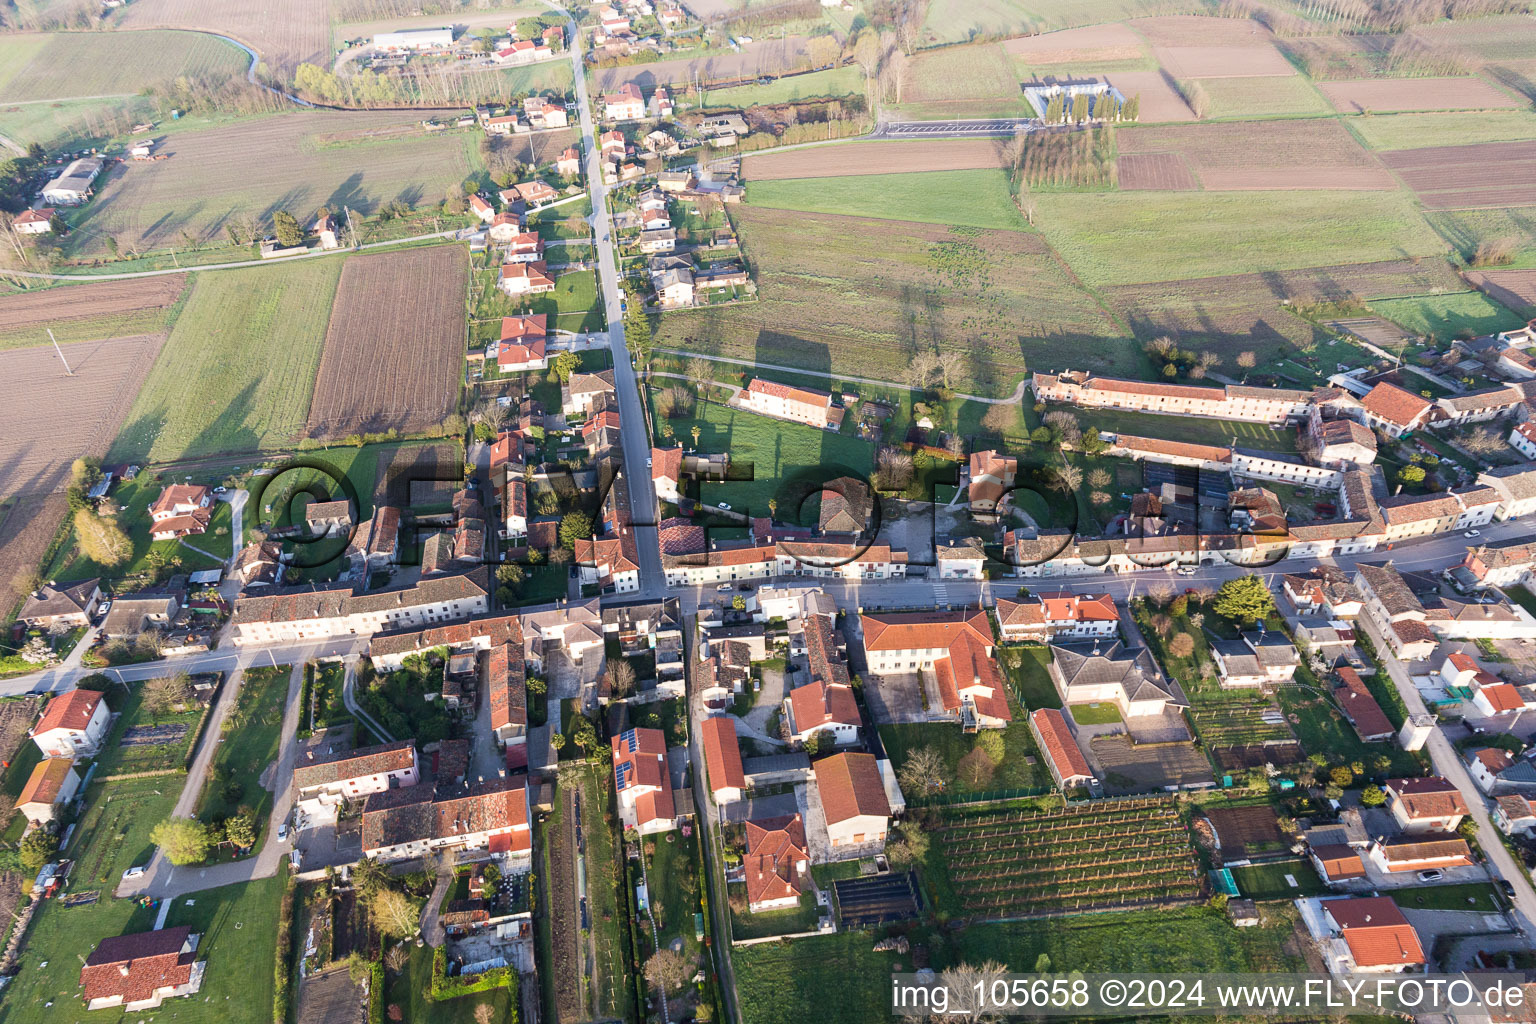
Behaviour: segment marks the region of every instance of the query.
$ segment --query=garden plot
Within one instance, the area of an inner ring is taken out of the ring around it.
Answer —
[[[1064,808],[1046,812],[1000,811],[952,817],[938,831],[947,862],[950,882],[964,911],[977,916],[1024,916],[1180,903],[1198,898],[1201,885],[1188,830],[1175,804],[1166,800],[1099,801],[1083,808]]]
[[[1091,754],[1101,769],[1101,781],[1108,793],[1142,793],[1171,786],[1185,787],[1211,785],[1215,781],[1209,762],[1189,743],[1135,744],[1126,734],[1095,736],[1090,742]]]
[[[1206,815],[1210,822],[1225,861],[1243,860],[1253,856],[1283,851],[1287,846],[1286,837],[1279,828],[1276,812],[1266,804],[1234,807],[1212,807],[1206,809]]]
[[[1200,186],[1186,160],[1181,154],[1169,152],[1149,153],[1122,153],[1117,160],[1118,183],[1122,190],[1197,190]]]

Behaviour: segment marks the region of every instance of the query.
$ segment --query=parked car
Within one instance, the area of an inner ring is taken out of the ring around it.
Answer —
[[[1475,529],[1471,529],[1464,532],[1464,538],[1476,538],[1480,536],[1480,531]]]
[[[725,502],[719,502],[716,507],[723,511],[731,511],[732,507],[731,505]]]
[[[728,592],[732,590],[732,584],[724,583],[717,586],[717,592]]]
[[[145,874],[145,866],[132,866],[124,872],[123,877],[126,880],[140,878]]]
[[[1515,895],[1515,888],[1509,880],[1501,878],[1499,881],[1500,888],[1507,897],[1513,899]]]
[[[1431,869],[1418,872],[1417,877],[1420,882],[1433,882],[1438,881],[1444,877],[1442,871],[1438,869]]]
[[[1190,566],[1182,566],[1177,571],[1178,575],[1185,576],[1191,576],[1195,575],[1197,571],[1196,567]]]

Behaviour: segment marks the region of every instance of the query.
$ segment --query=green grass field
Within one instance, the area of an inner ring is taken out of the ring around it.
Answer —
[[[759,207],[975,227],[1028,229],[1010,197],[1006,173],[996,169],[964,170],[750,182],[747,201]]]
[[[50,41],[50,37],[40,34],[20,34],[0,38],[0,98],[8,95],[9,85],[46,45]]]
[[[1244,447],[1270,451],[1291,453],[1296,451],[1297,438],[1295,432],[1276,429],[1264,424],[1170,416],[1118,410],[1083,410],[1077,415],[1082,426],[1138,436],[1177,440],[1200,444]]]
[[[738,987],[739,1008],[742,1024],[777,1024],[784,1021],[836,1021],[843,1024],[882,1024],[890,1020],[889,976],[900,959],[891,953],[871,952],[872,940],[868,934],[854,931],[781,943],[763,943],[733,950],[731,956]]]
[[[117,566],[99,565],[79,552],[72,542],[62,547],[50,572],[53,578],[88,578],[95,576],[115,579],[142,574],[149,568],[151,553],[156,552],[167,560],[178,558],[184,571],[217,567],[230,553],[230,537],[231,514],[228,504],[220,503],[214,507],[208,531],[202,535],[168,540],[153,540],[147,506],[154,501],[165,484],[178,481],[159,479],[155,473],[142,473],[133,481],[125,481],[115,486],[111,498],[125,510],[118,514],[118,523],[125,531],[133,547],[133,555],[124,563]]]
[[[1524,325],[1524,319],[1480,292],[1467,292],[1373,300],[1368,303],[1373,311],[1418,336],[1432,335],[1446,342],[1465,330],[1470,330],[1479,336],[1517,328]]]
[[[147,863],[155,848],[149,837],[155,824],[169,816],[183,787],[184,777],[180,774],[91,784],[88,794],[88,805],[67,852],[77,860],[70,882],[71,892],[104,887],[110,891],[127,868]]]
[[[1332,109],[1305,77],[1297,75],[1286,77],[1217,78],[1199,80],[1210,100],[1209,118],[1260,118],[1274,116],[1328,114]]]
[[[1406,195],[1394,193],[1291,191],[1232,194],[1198,193],[1043,193],[1035,196],[1038,227],[1084,281],[1099,285],[1130,284],[1437,255],[1447,247],[1417,212]]]
[[[1465,259],[1471,259],[1482,242],[1512,242],[1516,250],[1513,261],[1507,268],[1522,269],[1536,268],[1536,208],[1522,207],[1425,213],[1426,219]]]
[[[1294,860],[1273,863],[1255,864],[1231,868],[1233,877],[1243,897],[1259,900],[1291,900],[1299,897],[1320,895],[1329,891],[1309,861]],[[1291,886],[1286,880],[1287,874],[1296,881],[1296,886]]]
[[[1096,703],[1071,704],[1069,709],[1072,720],[1081,725],[1101,725],[1118,723],[1124,721],[1117,706],[1110,702]]]
[[[1367,147],[1380,151],[1536,139],[1536,115],[1526,111],[1510,110],[1506,111],[1470,112],[1407,113],[1346,117],[1343,122],[1359,136]]]
[[[1048,648],[1041,646],[1000,649],[997,656],[1000,664],[1007,670],[1010,683],[1027,710],[1062,707],[1061,699],[1050,677],[1047,666],[1050,656]],[[998,592],[1006,597],[1013,597],[1005,591]]]
[[[1492,885],[1485,882],[1419,886],[1407,890],[1396,890],[1391,893],[1392,898],[1402,907],[1409,909],[1434,910],[1458,910],[1482,913],[1496,913],[1499,909],[1499,903]]]
[[[777,79],[766,85],[752,85],[707,91],[703,104],[714,107],[742,107],[764,104],[775,104],[820,97],[836,97],[863,92],[865,76],[857,66],[828,69],[811,73]]]
[[[243,72],[250,60],[235,46],[206,33],[157,31],[103,33],[69,32],[49,36],[41,49],[0,88],[0,103],[135,94],[150,85],[183,76],[216,77]]]
[[[184,310],[132,408],[125,427],[110,450],[114,460],[165,461],[184,457],[278,449],[292,444],[304,427],[342,260],[326,259],[279,267],[263,267],[198,275]]]
[[[282,736],[282,723],[286,699],[290,686],[291,669],[286,666],[245,669],[235,707],[225,723],[225,730],[213,755],[208,781],[199,797],[197,815],[204,820],[220,819],[235,813],[242,807],[251,807],[257,815],[259,837],[272,802],[272,794],[260,784],[262,774],[277,757]],[[238,796],[221,792],[214,776],[223,772],[241,791]]]
[[[1163,13],[1164,5],[1152,0],[936,0],[929,5],[923,33],[924,44],[965,42],[979,35],[1002,37],[1101,23],[1150,14]]]
[[[753,479],[701,483],[699,497],[708,504],[726,502],[739,512],[767,516],[769,499],[778,500],[780,517],[792,519],[805,489],[845,470],[867,473],[872,466],[872,445],[858,438],[779,420],[709,402],[699,402],[689,417],[673,419],[657,418],[658,444],[663,424],[671,427],[675,440],[691,445],[693,427],[699,427],[698,447],[702,453],[730,451],[733,471],[751,466]]]

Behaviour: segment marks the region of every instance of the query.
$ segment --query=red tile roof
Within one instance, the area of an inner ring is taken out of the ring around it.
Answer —
[[[889,817],[890,807],[874,756],[866,753],[841,753],[817,761],[814,766],[816,783],[827,823],[831,825],[862,815]]]
[[[1350,721],[1361,738],[1390,734],[1395,731],[1389,719],[1356,671],[1344,665],[1336,673],[1340,684],[1334,693],[1346,717]]]
[[[636,728],[612,737],[610,741],[615,771],[616,789],[621,793],[628,790],[645,790],[634,800],[637,821],[640,826],[659,819],[670,821],[676,817],[670,775],[667,764],[665,738],[660,729]]]
[[[803,822],[798,814],[745,822],[746,852],[744,864],[749,905],[781,899],[799,895],[799,881],[809,860]]]
[[[36,765],[15,802],[17,807],[31,803],[38,803],[52,805],[58,802],[65,783],[72,769],[72,757],[47,757]]]
[[[1378,967],[1394,965],[1418,966],[1426,962],[1423,949],[1415,931],[1394,901],[1388,896],[1323,901],[1322,907],[1339,927],[1357,967]]]
[[[715,792],[728,788],[743,790],[746,784],[741,754],[732,716],[720,715],[706,719],[701,727],[705,758],[711,790]]]
[[[1031,712],[1030,721],[1041,739],[1042,749],[1063,779],[1079,777],[1093,777],[1093,772],[1071,732],[1063,714],[1059,709],[1047,708]]]
[[[84,731],[104,696],[98,691],[75,689],[51,699],[32,733],[35,737],[55,729]]]
[[[200,485],[172,484],[164,489],[150,508],[151,515],[170,513],[180,507],[199,507],[210,498],[211,493],[208,487]]]
[[[497,730],[511,726],[527,726],[525,675],[522,643],[520,639],[491,648],[487,655],[487,694],[492,729]]]
[[[748,384],[748,393],[771,395],[787,401],[794,401],[823,408],[831,407],[832,397],[829,393],[811,389],[798,388],[760,378],[755,378]]]
[[[1431,777],[1389,780],[1385,785],[1388,790],[1397,794],[1401,800],[1405,811],[1410,819],[1445,817],[1468,814],[1468,808],[1459,790],[1446,779],[1436,776]]]
[[[1311,852],[1321,864],[1327,881],[1336,881],[1365,877],[1367,873],[1358,851],[1345,844],[1325,844],[1313,848]]]
[[[986,611],[978,608],[958,611],[866,614],[861,618],[866,651],[895,651],[937,649],[948,649],[961,634],[968,634],[990,646],[995,643]]]
[[[1176,385],[1103,377],[1093,377],[1082,384],[1083,389],[1144,395],[1168,396],[1194,400],[1221,402],[1226,400],[1227,394],[1224,388]]]
[[[789,697],[795,728],[798,733],[829,725],[860,725],[861,721],[857,704],[850,686],[839,684],[825,685],[818,681],[793,689]]]
[[[1430,400],[1387,382],[1380,382],[1360,401],[1367,412],[1383,420],[1401,427],[1414,426],[1431,407]]]
[[[159,989],[180,986],[190,981],[194,956],[190,953],[183,955],[181,950],[190,935],[190,927],[180,927],[104,938],[86,960],[80,974],[81,996],[87,1002],[119,995],[126,1004],[150,999]]]
[[[1513,685],[1506,682],[1499,682],[1494,684],[1479,686],[1476,691],[1491,705],[1496,712],[1500,712],[1520,710],[1524,707],[1524,702],[1518,691]]]
[[[543,314],[506,316],[502,320],[500,340],[504,342],[511,341],[523,341],[531,339],[544,339],[547,334],[547,316]]]
[[[293,770],[293,782],[297,790],[332,784],[339,781],[410,769],[416,762],[413,741],[403,740],[392,743],[356,749],[317,759],[300,761]]]
[[[1122,434],[1118,434],[1115,442],[1117,446],[1129,451],[1202,460],[1213,462],[1226,462],[1231,458],[1231,452],[1228,448]]]
[[[962,633],[949,645],[949,656],[935,661],[935,672],[938,688],[946,711],[959,712],[965,697],[969,697],[977,712],[986,718],[1007,722],[1012,719],[1002,678],[995,663],[986,653],[991,641],[984,643],[969,633]]]

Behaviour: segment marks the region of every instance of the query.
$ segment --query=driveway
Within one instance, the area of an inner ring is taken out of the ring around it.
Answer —
[[[304,662],[299,661],[292,668],[286,700],[277,768],[272,781],[273,805],[258,854],[241,860],[200,867],[174,867],[157,848],[142,877],[120,883],[115,894],[120,897],[143,895],[165,898],[276,875],[281,859],[288,854],[289,844],[276,841],[276,830],[288,817],[293,805],[292,774],[297,751],[297,731]],[[229,712],[234,707],[243,678],[243,667],[224,687],[207,726],[206,737],[195,758],[173,812],[173,816],[192,817]]]

